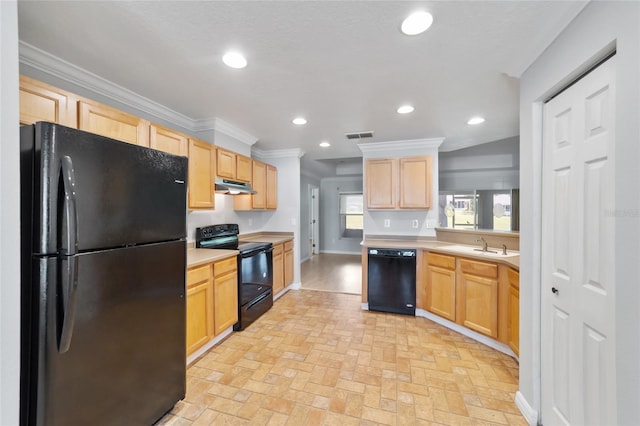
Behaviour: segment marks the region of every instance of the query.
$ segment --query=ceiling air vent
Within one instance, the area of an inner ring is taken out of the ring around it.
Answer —
[[[365,131],[367,132],[363,132],[349,133],[345,134],[346,138],[351,140],[352,139],[358,139],[369,138],[373,137],[373,131]]]

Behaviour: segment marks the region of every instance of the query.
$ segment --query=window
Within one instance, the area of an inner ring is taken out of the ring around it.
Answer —
[[[341,237],[348,238],[362,238],[363,234],[363,197],[362,193],[341,193],[339,197],[340,199],[340,223]]]

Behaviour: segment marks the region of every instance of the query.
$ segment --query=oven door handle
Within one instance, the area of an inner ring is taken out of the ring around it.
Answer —
[[[273,247],[271,247],[269,248],[256,250],[245,253],[241,253],[240,256],[243,258],[253,257],[254,256],[260,254],[273,252]]]

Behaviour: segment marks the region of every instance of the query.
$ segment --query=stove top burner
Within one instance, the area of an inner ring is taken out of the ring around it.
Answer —
[[[239,232],[239,228],[237,224],[219,224],[200,228],[196,228],[196,248],[225,249],[239,250],[241,254],[243,254],[266,248],[270,248],[272,244],[267,242],[239,241],[238,236]]]

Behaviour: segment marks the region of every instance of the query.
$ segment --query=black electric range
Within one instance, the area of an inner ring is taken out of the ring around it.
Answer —
[[[231,249],[240,251],[237,259],[238,271],[238,321],[234,326],[234,330],[243,330],[263,314],[270,309],[273,304],[273,261],[272,256],[273,248],[272,243],[264,242],[245,242],[238,240],[239,228],[237,224],[219,224],[196,229],[196,248]]]

